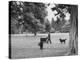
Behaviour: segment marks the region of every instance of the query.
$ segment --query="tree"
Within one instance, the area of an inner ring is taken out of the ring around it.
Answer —
[[[57,19],[55,22],[53,18],[52,21],[52,26],[56,31],[65,32],[70,32],[70,25],[71,27],[70,23],[71,21],[70,20],[70,16],[68,16],[72,13],[70,13],[71,9],[70,5],[64,4],[56,4],[56,7],[52,8],[52,9],[54,12],[55,10],[59,13],[55,14],[55,15]],[[67,29],[67,30],[66,31],[66,29]]]
[[[71,53],[69,54],[78,54],[78,23],[77,25],[78,21],[78,6],[76,5],[72,5],[71,8],[71,24],[70,37],[70,47],[71,51],[70,50]],[[72,52],[74,50],[76,52]]]
[[[44,23],[44,17],[46,16],[45,9],[45,5],[42,3],[35,3],[29,2],[15,1],[11,1],[10,4],[10,10],[11,16],[10,14],[11,20],[12,21],[11,24],[11,33],[15,33],[13,34],[18,33],[22,33],[26,31],[27,30],[28,30],[35,33],[36,32],[40,31],[40,28],[42,28]],[[16,23],[12,23],[14,22],[16,21]],[[29,27],[30,27],[30,28],[29,29]]]
[[[27,27],[30,26],[31,27],[31,29],[29,28],[30,31],[33,32],[36,35],[37,32],[40,31],[43,28],[43,24],[44,24],[44,18],[46,16],[45,10],[44,9],[45,8],[43,3],[31,3],[31,2],[24,2],[24,21],[25,21],[25,27]],[[27,24],[28,26],[26,26]],[[28,29],[28,28],[27,29]]]
[[[51,28],[51,26],[48,20],[45,22],[45,28],[46,32],[50,32]]]
[[[11,34],[20,33],[21,33],[22,27],[20,27],[24,24],[20,24],[23,22],[23,2],[19,1],[19,2],[14,1],[10,1],[10,8],[9,6],[10,10],[10,12],[11,16],[10,14],[11,20]]]

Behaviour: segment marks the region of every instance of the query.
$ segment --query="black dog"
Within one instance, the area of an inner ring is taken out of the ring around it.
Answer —
[[[60,39],[61,44],[64,43],[64,45],[67,39],[61,39],[60,37],[59,41]]]
[[[47,42],[47,38],[40,38],[40,41],[38,45],[39,45],[41,50],[43,50],[43,43]]]
[[[48,43],[48,38],[47,37],[45,38],[40,38],[40,42],[37,44],[39,45],[41,50],[43,50],[43,43]]]
[[[40,38],[40,41],[45,42],[47,42],[47,38]]]

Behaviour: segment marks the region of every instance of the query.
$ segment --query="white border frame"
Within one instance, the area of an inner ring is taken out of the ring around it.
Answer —
[[[36,2],[45,2],[48,3],[46,2],[50,3],[48,2],[52,3],[55,2],[53,3],[60,4],[72,4],[76,5],[77,3],[78,7],[78,47],[79,45],[78,50],[78,54],[79,54],[80,54],[80,40],[79,42],[80,35],[79,37],[80,31],[79,33],[80,27],[80,23],[79,25],[80,21],[80,16],[79,18],[80,14],[80,3],[79,5],[80,1],[78,0],[1,0],[0,3],[0,60],[9,60],[8,55],[9,46],[8,48],[9,44],[9,39],[8,35],[9,37],[8,32],[9,24],[8,26],[9,22],[8,24],[9,20],[8,16],[9,18],[8,14],[9,10],[8,12],[8,2],[11,1],[28,1],[32,2],[30,1],[34,2],[38,1]],[[32,58],[29,60],[38,60],[36,59],[41,60],[45,60],[43,59],[49,60],[47,59],[54,60],[52,59],[57,60],[65,60],[63,59],[68,60],[79,60],[79,58],[80,56],[78,55],[79,56],[65,56],[55,57],[51,57],[37,58]],[[17,59],[20,60],[25,60],[23,59]],[[27,60],[27,58],[25,59]]]

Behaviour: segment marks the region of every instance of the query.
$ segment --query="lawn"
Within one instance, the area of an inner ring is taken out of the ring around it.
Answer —
[[[41,57],[45,57],[58,56],[62,56],[66,55],[69,50],[69,33],[51,33],[51,38],[52,44],[48,44],[44,43],[44,49],[41,51],[39,46],[38,45],[39,41],[40,43],[40,39],[41,37],[45,37],[48,35],[46,34],[38,34],[35,36],[32,34],[24,35],[20,34],[22,35],[11,35],[11,51],[12,55],[11,53],[13,59],[14,58],[28,58]],[[62,39],[66,38],[67,39],[65,45],[64,43],[62,44],[60,43],[59,38],[64,38]]]

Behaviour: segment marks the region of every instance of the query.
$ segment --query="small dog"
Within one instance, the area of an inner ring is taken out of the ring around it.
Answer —
[[[60,37],[59,41],[60,39],[61,44],[64,43],[65,44],[67,39],[61,39]]]

